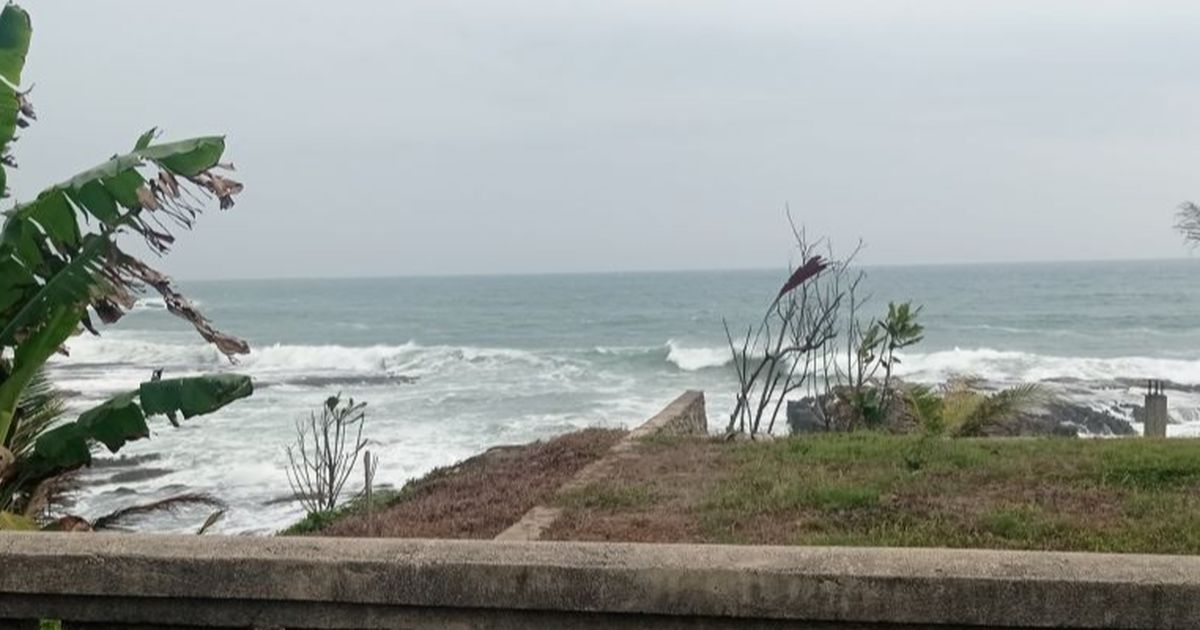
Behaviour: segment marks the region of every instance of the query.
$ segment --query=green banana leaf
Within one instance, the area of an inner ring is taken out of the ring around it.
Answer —
[[[184,418],[211,413],[234,401],[252,395],[254,385],[248,376],[233,374],[210,374],[199,376],[144,382],[137,390],[114,396],[104,403],[85,412],[75,421],[49,430],[36,440],[32,453],[26,461],[18,463],[20,476],[35,479],[86,466],[91,463],[91,444],[98,441],[114,454],[128,442],[148,437],[150,433],[147,417],[153,415],[183,413]]]
[[[18,205],[10,211],[0,237],[0,282],[0,346],[10,345],[22,330],[40,319],[51,305],[65,302],[86,304],[91,299],[108,296],[112,288],[99,272],[114,247],[109,233],[120,227],[129,227],[146,235],[149,229],[134,222],[146,201],[146,181],[137,168],[149,160],[173,175],[191,177],[217,164],[225,145],[223,137],[213,136],[147,146],[109,160],[43,192],[33,201]],[[81,239],[79,224],[87,215],[94,218],[106,229],[100,233]],[[155,232],[149,237],[168,240],[170,236]]]
[[[137,168],[149,160],[172,176],[192,177],[217,164],[225,145],[222,137],[205,137],[169,143],[149,144],[150,132],[140,138],[134,151],[114,158],[41,193],[34,201],[16,206],[8,215],[0,235],[0,348],[13,347],[15,356],[39,357],[36,363],[43,364],[50,354],[23,352],[20,347],[36,342],[44,350],[46,336],[54,337],[53,352],[74,333],[90,304],[107,323],[117,320],[131,302],[132,282],[118,279],[142,274],[146,267],[118,250],[111,233],[126,226],[144,232],[151,229],[136,222],[138,214],[146,204],[170,203],[170,191],[163,189],[164,198],[156,198]],[[12,375],[0,384],[0,445],[9,436],[17,396],[37,366],[17,359]],[[177,313],[191,321],[205,339],[225,339],[192,309]],[[69,308],[79,313],[70,329],[48,328],[50,317],[61,308]],[[86,215],[95,218],[104,227],[100,233],[81,235],[79,225]],[[238,343],[221,344],[222,351],[243,351]],[[155,232],[154,239],[169,240],[170,236]],[[173,185],[174,180],[163,180],[163,186]]]
[[[7,153],[9,144],[13,141],[21,111],[21,96],[18,91],[32,33],[31,21],[28,14],[17,5],[7,4],[0,13],[0,153]],[[4,169],[0,167],[0,196],[6,196],[5,190],[7,177]]]
[[[17,5],[9,4],[0,13],[0,77],[13,86],[19,86],[24,65],[30,43],[32,32],[31,21],[28,13]]]
[[[232,401],[249,396],[252,392],[252,381],[247,377],[235,374],[214,374],[199,378],[179,378],[145,382],[140,385],[138,392],[142,409],[148,415],[163,414],[171,417],[176,413],[181,413],[185,419],[214,412]]]

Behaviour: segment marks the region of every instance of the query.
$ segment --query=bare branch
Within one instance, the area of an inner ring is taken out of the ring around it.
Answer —
[[[320,416],[310,412],[307,422],[298,420],[296,427],[296,442],[285,449],[288,460],[287,477],[295,497],[309,514],[332,510],[338,506],[346,484],[368,443],[363,437],[366,403],[356,403],[352,397],[343,404],[340,394],[327,399],[322,406]]]

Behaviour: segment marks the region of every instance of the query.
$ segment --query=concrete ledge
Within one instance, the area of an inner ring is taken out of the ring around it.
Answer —
[[[687,390],[656,415],[631,431],[630,438],[637,439],[659,434],[678,435],[708,435],[708,430],[704,395],[702,391],[694,390]]]
[[[823,628],[917,628],[938,625],[966,628],[1190,629],[1200,627],[1200,557],[946,550],[756,547],[577,543],[293,538],[200,537],[0,533],[0,622],[35,615],[84,622],[212,627],[269,626],[316,628],[565,627],[628,627],[659,622],[690,627],[779,627],[780,622],[812,622]]]

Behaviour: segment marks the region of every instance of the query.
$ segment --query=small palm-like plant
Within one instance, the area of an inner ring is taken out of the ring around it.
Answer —
[[[922,429],[931,434],[949,434],[957,437],[978,436],[986,434],[988,429],[1011,421],[1049,402],[1051,397],[1042,387],[1036,384],[1023,384],[992,392],[981,391],[979,379],[964,377],[954,377],[938,388],[921,385],[910,386],[906,393],[906,401],[910,412]]]
[[[17,460],[24,460],[31,455],[38,437],[46,432],[66,414],[66,403],[60,390],[55,387],[43,370],[39,370],[22,393],[15,415],[18,426],[7,447],[1,447],[4,452],[3,458],[10,464],[15,464]],[[14,484],[0,484],[0,511],[17,512],[29,517],[45,512],[73,487],[73,474],[65,473],[40,480],[38,484],[26,492],[18,492],[19,488]],[[5,465],[0,464],[0,482],[6,477]]]

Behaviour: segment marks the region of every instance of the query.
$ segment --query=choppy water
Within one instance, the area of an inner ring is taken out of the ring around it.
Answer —
[[[687,387],[707,390],[712,425],[728,414],[732,390],[720,317],[749,323],[780,284],[784,274],[776,271],[214,282],[184,283],[185,289],[220,327],[249,339],[254,351],[234,368],[151,299],[102,337],[74,340],[71,358],[55,362],[54,376],[80,406],[134,386],[160,367],[170,376],[231,368],[254,375],[258,389],[253,397],[175,430],[160,421],[152,440],[131,444],[123,454],[163,453],[162,459],[143,465],[169,473],[139,481],[117,478],[109,467],[90,471],[76,511],[86,516],[186,489],[211,491],[232,505],[220,528],[227,532],[271,532],[297,519],[299,507],[271,500],[288,495],[283,449],[293,436],[293,422],[332,393],[341,392],[369,402],[369,434],[381,459],[378,480],[394,484],[498,444],[524,442],[585,426],[635,426]],[[1140,389],[1116,379],[1160,378],[1200,387],[1200,261],[881,268],[868,271],[877,310],[890,299],[911,299],[923,305],[927,341],[904,357],[903,371],[908,379],[934,381],[955,374],[973,374],[998,382],[1047,381],[1068,396],[1101,407],[1140,402]],[[1200,435],[1200,394],[1171,391],[1172,435]],[[158,517],[142,524],[155,531],[191,529],[204,515],[185,513],[176,518]]]

